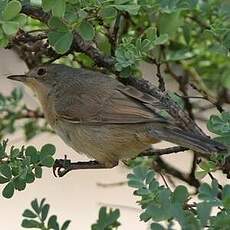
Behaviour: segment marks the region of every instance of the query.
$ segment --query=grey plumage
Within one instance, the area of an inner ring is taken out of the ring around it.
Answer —
[[[191,123],[194,129],[186,128],[186,125],[178,119],[178,115],[167,112],[167,105],[163,105],[161,100],[157,97],[142,92],[131,86],[126,86],[115,79],[101,73],[82,69],[76,69],[62,65],[49,65],[47,66],[37,67],[26,74],[27,78],[24,82],[29,86],[37,93],[48,121],[57,133],[69,145],[75,150],[85,154],[103,163],[113,164],[120,159],[124,159],[136,156],[142,151],[148,148],[150,144],[154,144],[160,140],[166,140],[189,148],[202,153],[215,153],[226,149],[223,145],[207,137],[195,123]]]

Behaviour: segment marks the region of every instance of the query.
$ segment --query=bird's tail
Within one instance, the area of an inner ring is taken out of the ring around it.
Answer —
[[[216,141],[209,138],[208,136],[202,135],[198,133],[197,134],[186,131],[187,130],[184,131],[180,129],[172,128],[163,128],[165,129],[156,130],[156,129],[151,131],[154,136],[159,138],[179,145],[204,154],[208,154],[222,152],[227,151],[227,148],[222,144]]]

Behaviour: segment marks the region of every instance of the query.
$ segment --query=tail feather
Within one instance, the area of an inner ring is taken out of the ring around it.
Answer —
[[[174,129],[167,128],[165,128],[161,130],[153,130],[151,131],[154,136],[164,140],[167,141],[174,143],[198,152],[206,154],[222,152],[226,151],[227,149],[224,145],[216,141],[211,139],[207,136],[192,133],[178,129],[172,128]]]

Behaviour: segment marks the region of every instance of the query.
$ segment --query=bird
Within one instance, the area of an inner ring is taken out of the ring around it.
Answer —
[[[188,118],[187,125],[182,122],[183,118],[178,119],[177,109],[174,114],[167,111],[167,106],[163,105],[159,97],[143,92],[132,86],[123,84],[115,78],[103,73],[82,68],[74,68],[61,64],[48,64],[38,66],[30,70],[26,74],[8,76],[9,79],[19,81],[31,88],[39,100],[46,119],[50,125],[66,144],[78,153],[83,154],[95,160],[87,162],[80,162],[71,168],[70,166],[66,171],[74,169],[95,168],[112,168],[118,165],[118,161],[134,158],[154,144],[164,140],[190,149],[203,154],[211,154],[225,151],[226,147],[222,144],[209,138],[192,120]]]

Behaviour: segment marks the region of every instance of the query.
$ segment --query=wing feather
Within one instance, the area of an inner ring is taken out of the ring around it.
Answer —
[[[68,88],[69,93],[64,94],[70,96],[62,98],[62,102],[60,104],[60,98],[55,104],[55,110],[58,117],[72,123],[85,123],[94,124],[98,123],[109,124],[140,123],[158,122],[162,123],[166,123],[166,119],[156,111],[156,110],[160,101],[150,95],[144,93],[130,86],[126,86],[111,78],[111,85],[105,80],[101,83],[106,82],[106,87],[99,87],[94,85],[90,86],[90,90],[83,91],[74,89],[74,84],[71,89]],[[66,105],[64,107],[60,105]]]

